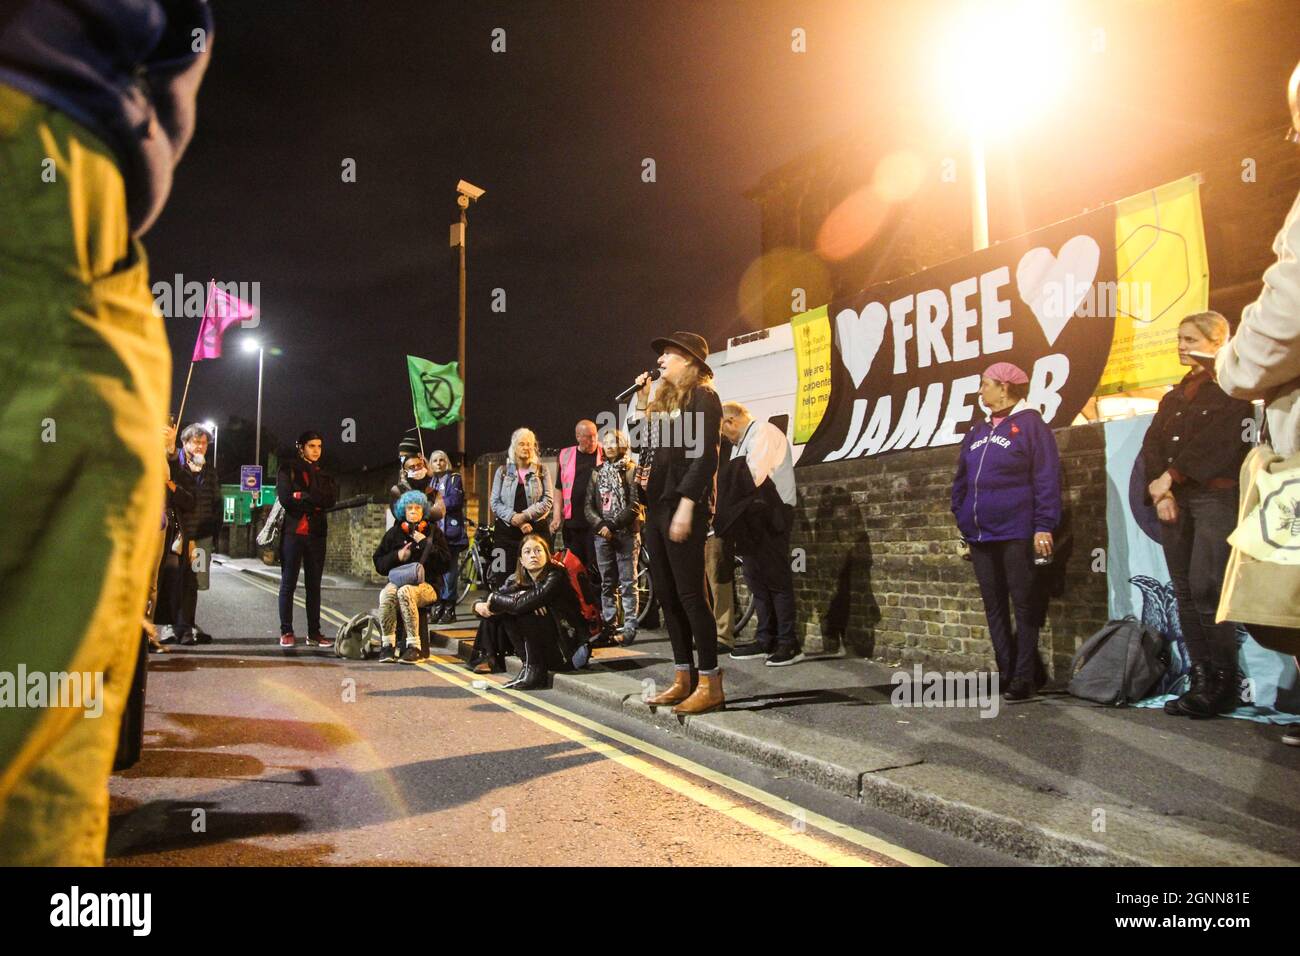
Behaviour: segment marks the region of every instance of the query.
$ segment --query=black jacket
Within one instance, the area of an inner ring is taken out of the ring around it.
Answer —
[[[1184,485],[1204,485],[1217,479],[1216,484],[1236,483],[1241,465],[1251,446],[1246,439],[1249,420],[1254,419],[1254,410],[1250,402],[1231,398],[1204,371],[1191,372],[1162,399],[1144,438],[1141,455],[1148,484],[1170,467],[1186,479]]]
[[[437,577],[450,569],[451,563],[450,551],[445,536],[435,523],[423,522],[425,539],[417,544],[410,532],[404,526],[406,522],[396,522],[383,536],[372,557],[374,567],[379,574],[384,575],[404,563],[418,561],[424,566],[426,583],[433,583]],[[411,546],[410,555],[404,561],[398,554],[408,542]]]
[[[643,518],[643,509],[639,499],[640,490],[634,479],[635,465],[630,459],[624,458],[616,462],[604,462],[594,470],[590,478],[586,499],[583,506],[588,526],[596,532],[605,527],[618,534],[634,534],[640,530],[640,524]],[[606,515],[603,510],[598,489],[598,477],[601,471],[608,468],[621,468],[625,505],[617,514]]]
[[[180,460],[183,451],[169,461],[170,480],[176,485],[173,501],[182,533],[188,541],[206,537],[215,537],[222,527],[224,518],[224,503],[218,475],[211,461],[206,462],[199,473],[194,472]]]
[[[717,487],[717,510],[712,523],[715,533],[734,544],[735,550],[742,555],[754,552],[762,541],[771,536],[783,532],[789,527],[793,509],[782,501],[770,476],[760,486],[755,486],[746,458],[742,456],[723,462],[719,472]]]
[[[648,485],[643,499],[650,510],[665,506],[674,507],[682,497],[691,499],[712,513],[715,497],[715,480],[719,462],[720,425],[722,416],[721,403],[717,393],[711,385],[700,384],[694,390],[681,412],[681,419],[691,418],[690,437],[697,447],[688,449],[684,440],[686,432],[664,423],[674,421],[664,415],[648,415],[628,428],[633,432],[642,432],[641,439],[634,444],[634,450],[643,453],[650,445],[648,429],[658,426],[661,430],[661,447],[655,449]]]
[[[308,534],[313,537],[324,537],[327,533],[327,522],[325,511],[336,503],[337,489],[333,479],[322,471],[318,465],[299,457],[280,465],[277,473],[276,488],[277,498],[286,513],[283,529],[283,536],[295,535],[302,516],[308,518]]]
[[[534,581],[525,573],[525,583],[519,585],[514,574],[510,575],[503,587],[491,594],[488,599],[489,608],[494,615],[519,616],[543,611],[555,626],[557,643],[562,661],[571,661],[575,653],[586,638],[586,623],[564,568],[553,560],[544,569],[538,580]]]

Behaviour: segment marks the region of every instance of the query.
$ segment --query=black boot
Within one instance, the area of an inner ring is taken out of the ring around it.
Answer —
[[[526,662],[521,668],[517,675],[511,680],[502,685],[505,689],[526,689],[521,686],[532,678],[532,669]]]
[[[1188,716],[1189,712],[1183,708],[1188,700],[1194,696],[1198,699],[1204,697],[1210,679],[1211,665],[1207,662],[1193,662],[1190,669],[1190,683],[1187,691],[1174,700],[1168,701],[1164,704],[1164,710],[1168,715],[1183,716]]]
[[[1182,704],[1182,713],[1195,718],[1206,718],[1216,716],[1231,710],[1237,706],[1239,698],[1237,672],[1235,666],[1216,665],[1208,667],[1205,681],[1200,693],[1189,693]]]
[[[545,668],[540,666],[526,665],[520,676],[512,685],[515,690],[530,690],[546,688],[548,672]]]

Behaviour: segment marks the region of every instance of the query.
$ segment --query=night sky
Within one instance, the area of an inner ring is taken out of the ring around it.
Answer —
[[[255,335],[284,354],[267,358],[265,424],[283,440],[316,427],[336,468],[389,461],[412,418],[404,354],[448,362],[456,357],[456,257],[447,240],[461,177],[488,190],[469,211],[469,454],[504,448],[512,427],[530,425],[546,447],[571,443],[573,422],[613,407],[610,398],[653,360],[648,340],[673,328],[699,331],[717,348],[753,324],[737,300],[741,276],[760,254],[760,207],[743,195],[764,173],[855,127],[878,129],[881,140],[949,135],[933,108],[932,34],[953,3],[443,3],[320,0],[216,1],[213,58],[199,99],[199,129],[179,169],[169,206],[146,239],[154,279],[259,281],[263,319]],[[1143,150],[1170,150],[1211,136],[1286,122],[1284,81],[1300,51],[1297,2],[1079,3],[1080,24],[1105,23],[1111,44],[1107,59],[1076,82],[1069,102],[1023,138],[990,153],[992,196],[1016,168],[1034,219],[1032,168],[1041,194],[1066,161],[1096,182],[1097,202],[1110,200],[1107,166]],[[242,352],[232,331],[223,359],[198,364],[185,420],[255,415],[256,359]],[[178,397],[199,320],[169,319]],[[455,450],[455,426],[425,436],[427,445]],[[339,442],[345,417],[356,421],[355,445]],[[807,53],[790,50],[794,28],[807,31]],[[642,183],[642,160],[654,158],[658,182]],[[356,159],[357,182],[342,182],[342,161]],[[506,53],[492,52],[492,30],[506,30]],[[496,288],[505,289],[506,313],[489,309]]]

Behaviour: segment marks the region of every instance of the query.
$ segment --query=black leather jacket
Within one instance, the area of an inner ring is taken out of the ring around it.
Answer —
[[[513,574],[509,577],[504,586],[490,595],[487,603],[493,614],[518,616],[540,612],[554,623],[562,659],[568,662],[585,638],[585,623],[565,570],[554,561],[545,567],[541,576],[535,581],[525,574],[525,584],[519,584]]]
[[[592,530],[599,531],[603,526],[618,534],[634,534],[639,532],[644,515],[644,509],[639,500],[640,489],[634,479],[635,465],[630,459],[624,458],[616,462],[603,462],[592,474],[583,508],[588,524]],[[602,509],[598,487],[598,477],[601,470],[609,468],[620,468],[624,493],[625,507],[617,514],[605,515]]]

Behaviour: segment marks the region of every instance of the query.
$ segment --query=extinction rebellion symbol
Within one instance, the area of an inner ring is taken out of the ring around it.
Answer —
[[[450,382],[443,376],[423,371],[419,377],[424,389],[425,406],[439,419],[444,419],[450,417],[454,400],[454,393]]]

